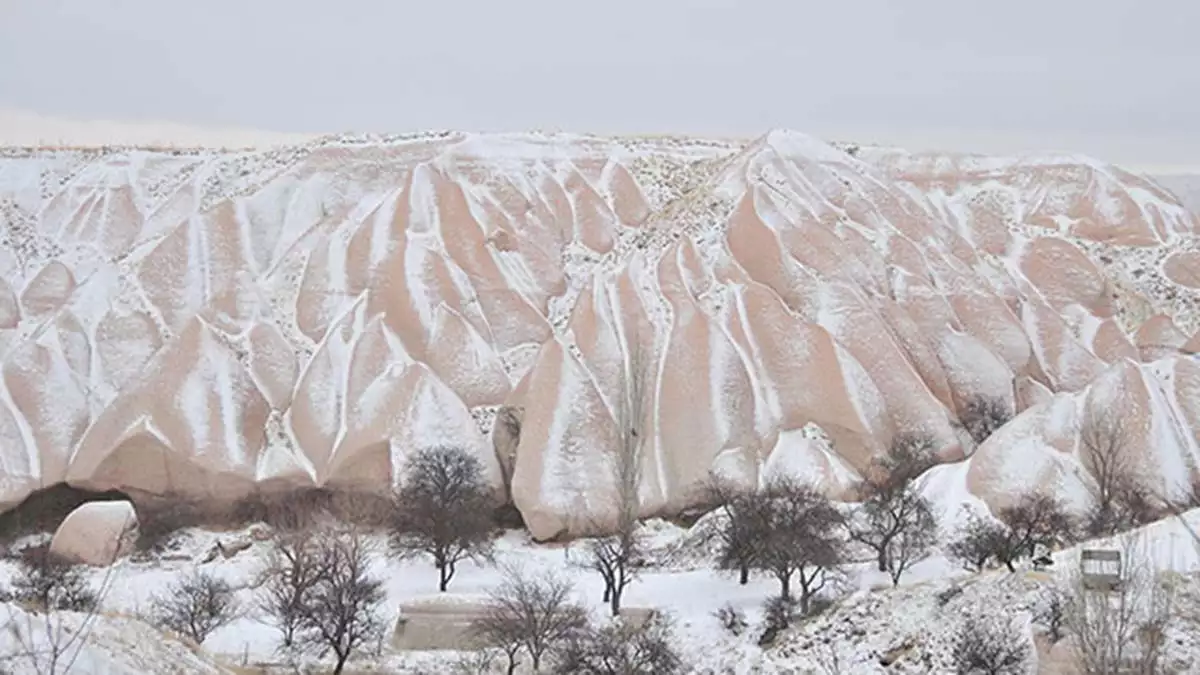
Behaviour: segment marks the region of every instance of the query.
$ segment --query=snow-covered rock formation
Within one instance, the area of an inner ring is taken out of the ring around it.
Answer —
[[[646,515],[687,507],[710,468],[753,482],[769,471],[801,472],[840,495],[850,493],[861,471],[900,433],[932,438],[945,462],[972,457],[968,483],[984,500],[1076,468],[1079,401],[1095,399],[1138,418],[1137,447],[1148,475],[1175,490],[1200,469],[1200,364],[1187,355],[1200,350],[1200,220],[1157,184],[1118,169],[1078,157],[988,158],[835,147],[793,132],[773,132],[752,142],[444,133],[404,137],[333,137],[265,152],[7,151],[0,158],[0,502],[10,505],[53,483],[225,500],[256,490],[318,485],[385,491],[396,481],[406,455],[425,444],[454,444],[478,456],[497,485],[504,482],[536,537],[582,531],[611,517],[618,410],[632,376],[643,383],[641,501]],[[984,397],[1019,417],[977,450],[962,422],[969,405]]]

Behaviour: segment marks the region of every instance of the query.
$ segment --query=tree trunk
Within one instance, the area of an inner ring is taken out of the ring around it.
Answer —
[[[791,599],[790,583],[791,575],[777,575],[781,585],[781,596],[786,599]]]
[[[603,597],[603,602],[610,602],[612,594],[612,583],[606,579]]]
[[[887,572],[888,570],[887,550],[886,546],[882,546],[878,549],[877,556],[878,571],[883,572]]]
[[[740,570],[739,585],[747,585],[749,578],[749,566],[745,564],[741,564]]]
[[[449,581],[448,566],[449,565],[443,564],[438,565],[439,575],[439,592],[446,592]]]
[[[610,608],[612,617],[616,617],[619,616],[620,610],[620,593],[614,590],[611,597]]]
[[[349,655],[349,649],[344,653],[339,651],[335,651],[337,658],[336,664],[332,675],[341,675]]]
[[[508,660],[507,675],[513,675],[515,674],[518,662],[515,653],[509,655]],[[537,660],[536,655],[533,660],[535,673],[537,670]]]

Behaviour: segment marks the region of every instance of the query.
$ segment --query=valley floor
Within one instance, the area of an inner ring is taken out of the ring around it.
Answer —
[[[682,652],[693,673],[951,673],[950,649],[954,631],[968,611],[1011,612],[1020,626],[1037,633],[1031,619],[1056,575],[1077,565],[1077,548],[1056,553],[1056,572],[995,571],[973,576],[939,555],[919,563],[896,588],[868,562],[849,565],[833,606],[824,613],[799,623],[767,650],[757,646],[762,603],[779,589],[773,580],[760,577],[741,587],[735,577],[712,570],[701,547],[690,541],[688,531],[658,520],[645,525],[655,553],[650,567],[627,589],[626,607],[655,607],[672,614]],[[112,625],[147,612],[151,598],[198,562],[218,539],[227,540],[234,534],[191,530],[180,534],[178,551],[152,561],[123,561],[110,571],[92,570],[94,584],[108,587],[88,651],[138,652],[129,643],[153,638],[154,631]],[[224,668],[236,673],[295,672],[277,650],[278,635],[254,610],[253,582],[269,545],[261,542],[229,559],[219,558],[202,566],[236,586],[247,615],[211,635],[200,648]],[[1189,531],[1200,525],[1200,510],[1172,519],[1144,527],[1138,541],[1160,570],[1176,571],[1172,587],[1183,618],[1173,626],[1167,661],[1180,673],[1200,669],[1200,642],[1192,616],[1200,616],[1200,553]],[[396,652],[387,647],[400,603],[438,595],[436,570],[426,561],[397,561],[387,553],[382,543],[373,572],[386,583],[388,597],[382,609],[388,628],[384,641],[352,661],[348,673],[450,673],[458,652]],[[572,580],[579,600],[599,618],[605,612],[600,577],[580,567],[582,545],[538,545],[523,532],[510,531],[497,542],[498,564],[554,571]],[[479,597],[500,583],[500,567],[463,564],[451,583],[450,594]],[[744,611],[751,627],[739,636],[731,635],[713,614],[727,604]],[[222,672],[201,664],[193,666],[167,649],[171,672]],[[1031,665],[1030,672],[1059,672],[1050,663],[1063,655],[1041,652],[1042,668]],[[84,658],[72,672],[127,672],[119,668],[94,670]],[[9,578],[15,569],[6,561],[0,573]],[[885,654],[895,659],[889,668],[879,664]],[[130,663],[129,658],[108,654],[113,662]],[[139,668],[159,669],[144,660]]]

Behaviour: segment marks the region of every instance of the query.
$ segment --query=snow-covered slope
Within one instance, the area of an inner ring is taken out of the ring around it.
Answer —
[[[984,397],[1026,420],[1057,396],[1079,395],[1113,373],[1169,373],[1141,395],[1157,428],[1171,428],[1178,442],[1165,447],[1139,445],[1153,475],[1170,484],[1187,482],[1195,464],[1199,378],[1185,354],[1200,350],[1199,220],[1156,184],[1110,166],[1077,157],[994,158],[916,155],[863,147],[846,151],[794,132],[773,132],[750,143],[696,139],[444,133],[403,136],[331,137],[262,152],[152,152],[133,149],[8,151],[0,158],[0,339],[4,374],[0,400],[4,503],[55,483],[227,500],[266,484],[388,488],[406,453],[428,443],[451,443],[477,454],[497,483],[509,477],[514,502],[537,537],[584,530],[611,517],[609,467],[621,383],[634,371],[645,380],[643,506],[646,515],[684,508],[710,468],[753,482],[770,467],[804,474],[845,495],[863,468],[899,434],[927,435],[946,461],[959,461],[976,451],[961,422],[971,401]],[[488,438],[500,408],[521,424],[519,436]],[[973,465],[970,487],[986,499],[1000,479]],[[1045,430],[1028,433],[1027,444],[1055,445]]]

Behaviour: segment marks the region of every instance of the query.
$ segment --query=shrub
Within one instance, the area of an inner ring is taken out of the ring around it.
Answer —
[[[740,636],[748,626],[744,613],[734,607],[730,604],[726,604],[713,614],[725,630],[735,636]]]
[[[758,641],[759,646],[768,646],[774,642],[780,632],[791,626],[794,617],[797,612],[797,603],[793,598],[781,595],[769,598],[764,604],[762,632]]]
[[[18,569],[12,583],[12,599],[42,612],[57,610],[92,612],[98,604],[98,597],[89,584],[82,568],[67,562],[49,552],[47,546],[25,549],[17,560]]]
[[[1026,672],[1031,653],[1031,645],[1011,619],[1005,619],[999,622],[989,622],[980,617],[974,616],[967,618],[959,630],[954,643],[952,654],[958,675],[1015,675]]]
[[[169,587],[165,593],[153,597],[151,601],[153,623],[190,638],[200,645],[215,630],[230,623],[238,618],[239,612],[233,589],[228,583],[206,572],[194,570]]]
[[[600,628],[589,627],[567,640],[556,654],[554,672],[560,675],[674,675],[684,671],[683,660],[674,643],[673,628],[668,618],[660,614],[654,614],[639,626],[618,618]]]

